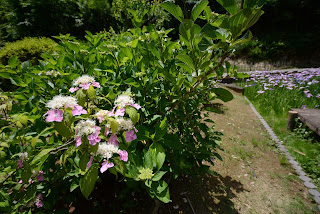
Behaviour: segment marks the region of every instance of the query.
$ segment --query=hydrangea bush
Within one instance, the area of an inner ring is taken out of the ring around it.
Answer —
[[[76,203],[80,192],[86,199],[90,199],[97,183],[105,182],[103,174],[114,174],[114,178],[127,184],[128,192],[132,191],[133,186],[144,190],[153,198],[166,203],[170,202],[170,197],[168,183],[182,174],[190,174],[213,173],[207,163],[214,164],[213,158],[222,159],[217,152],[220,147],[220,133],[214,130],[214,123],[207,114],[202,112],[203,104],[216,99],[227,101],[232,100],[232,94],[223,88],[213,87],[212,81],[221,78],[224,71],[225,58],[238,45],[249,41],[253,35],[247,29],[255,23],[263,12],[256,1],[247,1],[241,6],[234,1],[217,0],[226,10],[228,14],[218,14],[211,11],[207,0],[203,0],[194,5],[190,19],[185,19],[181,8],[167,1],[161,6],[181,22],[179,27],[180,39],[173,42],[168,35],[172,29],[158,31],[152,26],[133,29],[110,38],[103,33],[93,35],[87,31],[86,42],[81,42],[69,35],[60,35],[59,52],[49,55],[43,55],[44,60],[37,66],[33,66],[28,62],[19,63],[15,58],[10,59],[8,65],[2,68],[0,76],[8,79],[18,87],[16,91],[6,93],[1,100],[1,113],[0,184],[0,210],[4,212],[25,211],[48,211],[65,209],[66,203]],[[206,23],[201,27],[195,22],[199,17]]]

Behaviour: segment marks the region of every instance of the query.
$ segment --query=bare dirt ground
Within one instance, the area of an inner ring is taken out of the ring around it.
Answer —
[[[215,160],[215,166],[211,166],[212,170],[217,172],[219,176],[208,175],[199,180],[189,177],[185,177],[174,181],[170,191],[172,198],[172,202],[160,208],[159,213],[173,213],[184,214],[195,213],[199,214],[216,213],[230,214],[233,213],[257,213],[261,214],[278,213],[298,214],[303,213],[319,213],[315,204],[304,186],[286,160],[273,145],[262,125],[252,111],[250,107],[241,95],[233,92],[235,99],[227,103],[218,102],[223,114],[218,114],[209,112],[212,120],[216,122],[216,130],[224,133],[222,140],[222,146],[225,151],[220,151],[223,161]]]

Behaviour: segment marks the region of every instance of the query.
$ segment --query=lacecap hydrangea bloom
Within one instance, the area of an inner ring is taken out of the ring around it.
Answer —
[[[95,121],[91,120],[82,120],[78,122],[75,128],[76,142],[76,147],[80,146],[82,143],[82,139],[80,139],[84,136],[87,136],[88,141],[89,139],[89,144],[93,146],[98,142],[102,141],[101,140],[101,138],[99,136],[101,128],[97,126],[95,126]]]
[[[88,90],[91,84],[94,87],[99,88],[101,87],[99,83],[94,81],[96,80],[92,77],[87,75],[83,75],[75,80],[73,84],[75,86],[71,88],[68,90],[72,93],[80,89],[81,87],[84,90]]]
[[[120,156],[120,160],[125,161],[125,163],[128,159],[128,155],[127,151],[123,150],[120,150],[116,145],[104,142],[102,143],[100,143],[97,152],[97,154],[99,154],[104,158],[104,162],[102,163],[102,167],[100,168],[100,172],[102,173],[115,165],[111,162],[109,162],[109,159],[112,158],[113,154],[119,154]]]
[[[72,109],[72,113],[74,117],[75,116],[83,114],[87,114],[87,111],[82,108],[83,107],[77,104],[77,99],[73,97],[69,96],[58,95],[58,96],[53,97],[53,99],[49,101],[46,105],[46,106],[51,109],[45,114],[42,116],[46,116],[46,122],[61,122],[63,119],[63,110],[68,109]]]

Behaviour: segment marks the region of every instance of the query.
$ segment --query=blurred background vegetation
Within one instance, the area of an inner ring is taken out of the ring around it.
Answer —
[[[69,33],[81,39],[86,34],[85,31],[95,32],[106,31],[118,33],[133,27],[145,26],[153,23],[158,28],[174,28],[178,26],[178,22],[170,16],[160,7],[160,3],[165,0],[0,0],[0,54],[8,58],[7,49],[5,43],[12,42],[28,37],[47,37],[53,39],[53,36]],[[320,5],[319,1],[309,0],[261,0],[264,4],[263,9],[265,13],[260,20],[251,30],[255,38],[250,43],[240,47],[233,53],[233,58],[254,62],[265,61],[271,61],[292,60],[297,62],[297,66],[320,66],[320,44],[319,40],[320,30]],[[194,4],[198,0],[175,0],[175,3],[180,5],[184,9],[184,13],[188,16]],[[210,3],[211,10],[220,13],[225,11],[217,2],[212,0]],[[178,32],[172,31],[171,37],[178,38]],[[28,49],[25,45],[21,45],[21,49]],[[242,0],[237,0],[240,5]],[[20,45],[15,44],[15,48]],[[39,47],[43,47],[42,43]]]

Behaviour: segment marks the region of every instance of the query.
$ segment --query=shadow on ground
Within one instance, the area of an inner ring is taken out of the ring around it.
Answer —
[[[172,213],[187,214],[199,213],[203,214],[220,213],[229,213],[227,214],[239,213],[236,209],[232,200],[232,199],[236,197],[236,194],[240,192],[247,191],[243,186],[243,184],[235,180],[228,176],[224,177],[221,176],[205,175],[200,178],[201,179],[197,179],[190,177],[182,177],[172,182],[170,192],[171,192],[172,202],[161,207],[158,214]],[[191,210],[194,209],[194,212]]]

